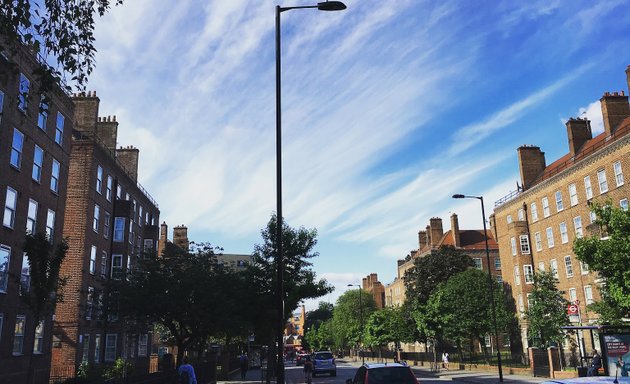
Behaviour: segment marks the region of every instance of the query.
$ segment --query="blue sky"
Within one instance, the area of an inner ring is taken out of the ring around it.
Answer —
[[[338,288],[324,300],[331,300],[372,272],[386,285],[396,276],[396,261],[417,247],[417,232],[425,227],[431,217],[442,217],[447,231],[451,212],[459,214],[461,229],[482,229],[478,200],[451,200],[452,193],[483,195],[489,215],[496,200],[514,190],[519,177],[516,150],[522,144],[535,144],[545,151],[548,164],[568,152],[565,122],[568,117],[589,116],[596,134],[603,131],[599,101],[604,91],[626,91],[625,67],[630,63],[630,3],[626,1],[496,1],[346,0],[346,12],[321,12],[311,9],[282,12],[283,208],[287,224],[318,229],[318,258],[314,259],[315,272]],[[226,253],[250,253],[275,208],[275,6],[315,5],[304,1],[189,0],[128,0],[96,23],[97,66],[87,87],[101,97],[101,115],[116,115],[119,122],[119,145],[134,145],[140,149],[139,181],[160,204],[162,222],[187,226],[190,239],[224,247]]]

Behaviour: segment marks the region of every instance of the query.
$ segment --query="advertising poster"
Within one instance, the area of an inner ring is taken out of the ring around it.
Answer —
[[[604,335],[604,341],[606,346],[608,370],[610,376],[615,376],[616,369],[618,377],[628,377],[630,369],[630,334],[614,334],[610,335]]]

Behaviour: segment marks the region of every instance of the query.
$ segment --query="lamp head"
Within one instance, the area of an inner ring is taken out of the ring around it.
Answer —
[[[453,197],[452,198],[458,199],[465,198],[465,195],[461,194],[455,194],[451,196]]]
[[[322,11],[339,11],[344,10],[347,8],[345,4],[343,2],[339,1],[326,1],[324,2],[319,2],[317,6],[318,9]]]

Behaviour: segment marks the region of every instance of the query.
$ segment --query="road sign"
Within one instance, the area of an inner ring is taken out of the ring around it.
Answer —
[[[572,315],[578,315],[579,311],[579,307],[577,305],[573,304],[569,304],[567,307],[567,314],[571,316]]]

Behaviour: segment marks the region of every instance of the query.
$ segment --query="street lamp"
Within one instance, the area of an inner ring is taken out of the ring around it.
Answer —
[[[360,340],[361,346],[362,348],[363,336],[364,328],[363,319],[362,298],[362,288],[360,285],[356,284],[348,284],[348,287],[358,287],[359,291],[359,301],[360,323]],[[364,365],[365,363],[365,359],[364,355],[361,350],[362,362]]]
[[[451,197],[456,199],[473,198],[480,200],[481,204],[482,216],[484,233],[487,264],[488,271],[489,285],[490,297],[492,312],[492,317],[495,336],[497,347],[497,358],[499,378],[499,382],[503,382],[502,365],[501,355],[499,345],[499,338],[497,324],[496,311],[493,290],[494,292],[494,282],[492,276],[490,264],[490,258],[486,225],[486,221],[484,204],[482,196],[471,196],[460,194],[455,194]]]
[[[277,271],[277,285],[276,289],[277,299],[277,327],[276,331],[277,347],[277,384],[284,384],[284,345],[283,341],[284,325],[284,298],[283,275],[284,265],[283,261],[282,234],[283,221],[282,208],[282,198],[281,131],[281,31],[280,14],[285,11],[293,9],[314,8],[324,11],[338,11],[346,9],[346,5],[340,1],[327,1],[317,3],[317,5],[285,7],[276,6],[275,34],[276,64],[276,161],[277,183],[277,205],[276,252],[275,259]]]

